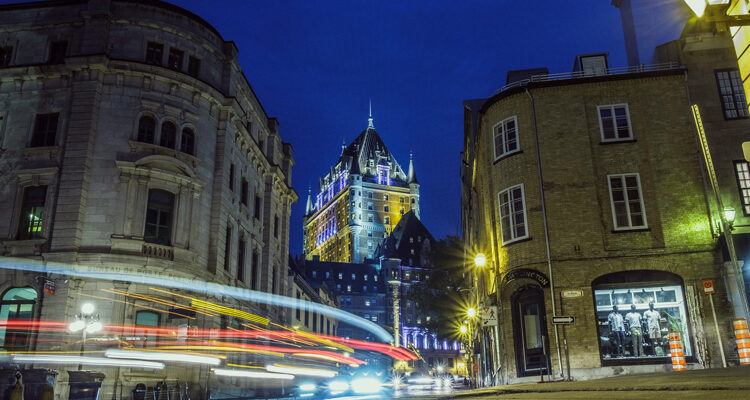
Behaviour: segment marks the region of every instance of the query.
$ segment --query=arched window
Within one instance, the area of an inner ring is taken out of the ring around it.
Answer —
[[[174,199],[174,195],[166,191],[153,189],[149,191],[144,234],[144,241],[169,246],[171,241],[171,232],[173,209]]]
[[[0,302],[0,322],[27,321],[32,320],[37,293],[33,288],[11,288],[4,293]],[[27,350],[32,332],[29,327],[26,327],[0,326],[0,348],[9,351],[20,351]]]
[[[160,143],[161,146],[171,148],[175,148],[176,138],[176,126],[171,122],[167,121],[162,124],[162,128],[161,132]]]
[[[137,140],[141,142],[150,143],[154,142],[156,124],[154,118],[147,116],[142,116],[139,121],[138,134]]]
[[[195,135],[192,129],[188,128],[184,128],[182,132],[181,142],[180,147],[180,151],[194,156]]]

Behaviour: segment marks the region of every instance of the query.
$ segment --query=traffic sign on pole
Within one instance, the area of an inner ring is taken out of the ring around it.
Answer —
[[[553,316],[552,319],[552,323],[556,325],[569,325],[574,324],[575,318],[572,316]]]
[[[710,295],[715,293],[712,280],[704,280],[702,283],[702,285],[704,290],[704,294]]]

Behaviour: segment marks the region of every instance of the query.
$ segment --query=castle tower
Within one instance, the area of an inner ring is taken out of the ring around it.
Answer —
[[[304,231],[304,258],[311,259],[316,256],[325,261],[360,263],[372,257],[380,244],[400,220],[401,216],[412,210],[419,217],[419,187],[411,158],[408,173],[402,169],[377,132],[370,112],[367,128],[344,148],[340,157],[325,176],[320,178],[316,196],[311,198],[303,219]]]

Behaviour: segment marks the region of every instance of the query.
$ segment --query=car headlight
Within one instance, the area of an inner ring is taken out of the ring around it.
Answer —
[[[351,381],[351,386],[354,392],[358,394],[377,393],[382,389],[382,382],[375,378],[358,378]]]

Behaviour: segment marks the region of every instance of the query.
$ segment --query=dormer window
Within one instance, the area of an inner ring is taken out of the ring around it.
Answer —
[[[378,165],[377,169],[378,183],[378,184],[385,185],[390,185],[390,167],[383,165]]]
[[[606,54],[593,54],[591,55],[578,56],[577,61],[576,70],[582,72],[584,76],[599,76],[606,75],[607,71],[607,59]]]

